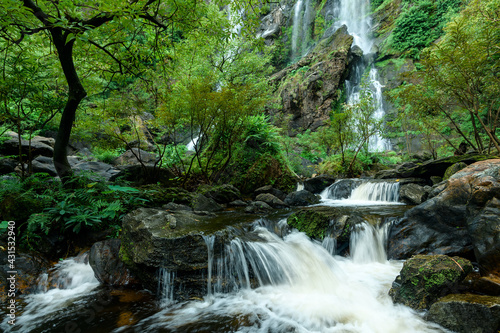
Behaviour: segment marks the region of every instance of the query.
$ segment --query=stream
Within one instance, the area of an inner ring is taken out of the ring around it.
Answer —
[[[180,303],[173,298],[175,273],[163,269],[159,271],[158,297],[146,290],[112,289],[98,283],[85,255],[62,260],[47,274],[42,275],[39,280],[39,292],[22,298],[15,326],[10,326],[5,319],[0,325],[1,330],[7,332],[191,332],[355,332],[360,333],[447,332],[437,325],[424,321],[419,313],[402,305],[394,305],[388,293],[392,283],[401,270],[403,262],[387,260],[385,249],[390,222],[380,223],[391,219],[375,219],[358,225],[351,235],[349,256],[337,256],[335,240],[327,237],[321,242],[309,238],[305,234],[289,228],[282,214],[256,217],[249,232],[255,236],[235,238],[225,246],[223,255],[213,256],[213,237],[205,236],[208,251],[207,294],[202,298]],[[385,183],[359,183],[346,199],[332,199],[332,187],[323,192],[322,205],[353,205],[352,201],[369,203],[366,207],[357,205],[352,208],[376,211],[380,216],[396,211],[399,216],[406,206],[392,200],[393,185]],[[372,196],[364,199],[363,193]]]

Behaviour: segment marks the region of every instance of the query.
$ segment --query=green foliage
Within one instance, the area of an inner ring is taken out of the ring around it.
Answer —
[[[93,152],[94,156],[100,161],[106,163],[111,163],[119,156],[125,152],[126,151],[122,148],[110,149],[105,149],[98,147],[94,147]]]
[[[462,4],[462,0],[440,0],[436,1],[424,0],[410,1],[403,7],[403,11],[396,21],[396,25],[392,34],[392,46],[397,50],[402,52],[405,51],[411,56],[418,57],[420,50],[428,46],[442,35],[444,26],[450,19],[452,15],[457,13]]]

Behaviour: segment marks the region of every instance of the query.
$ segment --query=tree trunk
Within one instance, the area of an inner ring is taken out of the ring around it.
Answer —
[[[75,119],[76,111],[80,103],[87,94],[77,74],[73,58],[73,53],[74,39],[66,43],[66,37],[59,28],[53,28],[51,32],[54,44],[58,52],[58,56],[68,85],[68,98],[63,111],[54,148],[54,155],[53,159],[56,170],[63,183],[73,174],[67,158],[67,149],[73,124]]]

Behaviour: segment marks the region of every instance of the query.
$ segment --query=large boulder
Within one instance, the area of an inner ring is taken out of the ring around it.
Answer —
[[[49,138],[40,137],[36,136],[31,141],[22,139],[20,141],[22,154],[26,156],[31,156],[32,159],[40,155],[45,156],[52,157],[54,152],[53,147],[49,144],[53,142],[53,139]],[[16,137],[12,136],[13,138],[3,142],[0,145],[0,154],[7,155],[19,155],[19,140],[16,133]]]
[[[429,309],[430,306],[441,297],[451,293],[457,290],[461,282],[472,270],[472,264],[466,259],[458,257],[450,257],[443,255],[435,255],[431,256],[421,255],[416,255],[405,262],[400,274],[396,279],[389,293],[395,303],[403,304],[417,310]]]
[[[0,156],[0,175],[2,175],[14,172],[16,167],[18,163],[17,161],[13,159]]]
[[[284,203],[290,206],[306,206],[310,205],[317,204],[321,201],[320,200],[319,196],[312,193],[306,190],[302,190],[300,191],[296,191],[291,193],[286,196]]]
[[[157,292],[159,268],[162,268],[170,272],[175,272],[174,291],[176,299],[185,300],[194,297],[203,297],[207,292],[207,273],[209,252],[213,257],[213,261],[223,256],[224,244],[233,238],[232,227],[252,221],[254,217],[242,215],[237,218],[232,217],[222,220],[206,215],[185,211],[168,212],[163,210],[148,208],[140,208],[124,216],[123,221],[121,240],[120,257],[132,273],[139,278],[142,284],[153,292]]]
[[[420,205],[408,210],[405,217],[394,224],[390,232],[388,254],[390,258],[407,258],[415,254],[438,254],[457,255],[469,258],[474,258],[474,248],[482,248],[479,240],[486,229],[497,230],[499,222],[496,213],[498,208],[496,201],[489,201],[500,196],[500,159],[492,159],[475,163],[450,177],[439,194]],[[487,244],[487,250],[478,250],[482,253],[487,253],[496,259],[498,251],[498,232],[496,232],[483,244]],[[479,232],[479,236],[474,236],[473,232]],[[493,258],[491,262],[499,262]],[[488,261],[485,256],[482,261]]]
[[[304,190],[306,190],[314,194],[322,192],[323,190],[335,182],[335,178],[333,176],[327,175],[320,175],[315,177],[309,178],[304,181]]]
[[[281,200],[284,200],[286,196],[286,194],[282,191],[273,187],[272,185],[267,185],[257,188],[254,192],[254,193],[256,197],[261,194],[271,194]]]
[[[257,201],[265,202],[265,203],[274,208],[283,208],[288,207],[288,204],[287,204],[275,196],[269,193],[264,193],[257,195],[258,196],[254,199]]]
[[[427,320],[432,321],[454,332],[461,333],[469,333],[473,332],[480,333],[495,333],[500,331],[500,297],[496,297],[471,294],[451,294],[442,298],[432,305],[426,317]]]
[[[118,286],[132,285],[138,283],[138,281],[130,272],[123,262],[119,257],[119,253],[121,242],[119,239],[110,239],[98,242],[93,244],[90,251],[89,258],[89,263],[94,271],[95,276],[99,282],[107,285]]]
[[[194,196],[192,201],[191,206],[195,211],[202,211],[213,212],[220,211],[223,209],[214,199],[210,198],[207,197],[202,194],[198,194]]]
[[[328,190],[328,198],[335,199],[344,199],[349,198],[353,190],[361,184],[361,181],[357,179],[342,179],[335,182],[335,183],[328,187],[327,192]]]
[[[456,163],[447,168],[443,176],[443,179],[441,180],[445,180],[449,179],[452,175],[467,167],[467,164],[463,162],[460,162]]]

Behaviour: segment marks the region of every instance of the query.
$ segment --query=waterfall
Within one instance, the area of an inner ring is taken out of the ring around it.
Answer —
[[[161,305],[164,306],[172,304],[174,301],[174,288],[175,272],[171,272],[165,268],[160,268],[159,271],[158,286],[158,290],[157,294],[161,297]]]
[[[358,179],[342,179],[329,186],[320,195],[322,199],[322,203],[337,205],[376,205],[399,204],[399,182],[373,181],[362,181]]]
[[[304,190],[304,183],[302,182],[298,182],[296,186],[296,191],[299,191]]]
[[[23,300],[27,304],[24,308],[22,314],[17,316],[15,325],[16,331],[23,332],[29,332],[36,331],[37,327],[59,312],[65,310],[69,307],[81,303],[80,298],[91,294],[99,285],[92,268],[88,263],[88,254],[59,261],[48,274],[42,274],[38,280],[38,293],[29,295]],[[0,331],[9,332],[12,327],[4,321],[0,325]]]
[[[197,145],[199,139],[199,135],[198,135],[189,142],[186,147],[188,151],[195,151],[195,149]]]
[[[292,48],[292,60],[300,58],[307,53],[308,48],[310,40],[310,26],[312,22],[312,18],[313,10],[310,0],[298,0],[294,6],[294,10],[292,32],[291,40]]]
[[[353,45],[357,46],[363,51],[364,59],[354,64],[349,78],[346,82],[347,104],[354,104],[359,101],[359,94],[361,82],[366,69],[370,66],[369,79],[369,88],[372,94],[374,107],[376,111],[373,116],[376,120],[381,120],[385,114],[382,93],[382,86],[378,79],[378,71],[373,65],[373,51],[372,49],[374,42],[371,36],[371,19],[368,13],[369,1],[365,0],[342,0],[333,3],[340,8],[334,9],[334,11],[339,13],[338,21],[335,26],[339,27],[345,24],[348,28],[349,33],[354,37]],[[375,135],[369,139],[369,151],[382,151],[391,149],[391,145],[389,140],[383,138],[379,135]]]
[[[355,226],[351,236],[350,242],[351,256],[354,263],[361,263],[378,262],[383,263],[387,261],[386,249],[386,245],[390,224],[391,223],[386,223],[381,226],[374,226],[368,223],[363,223]]]

